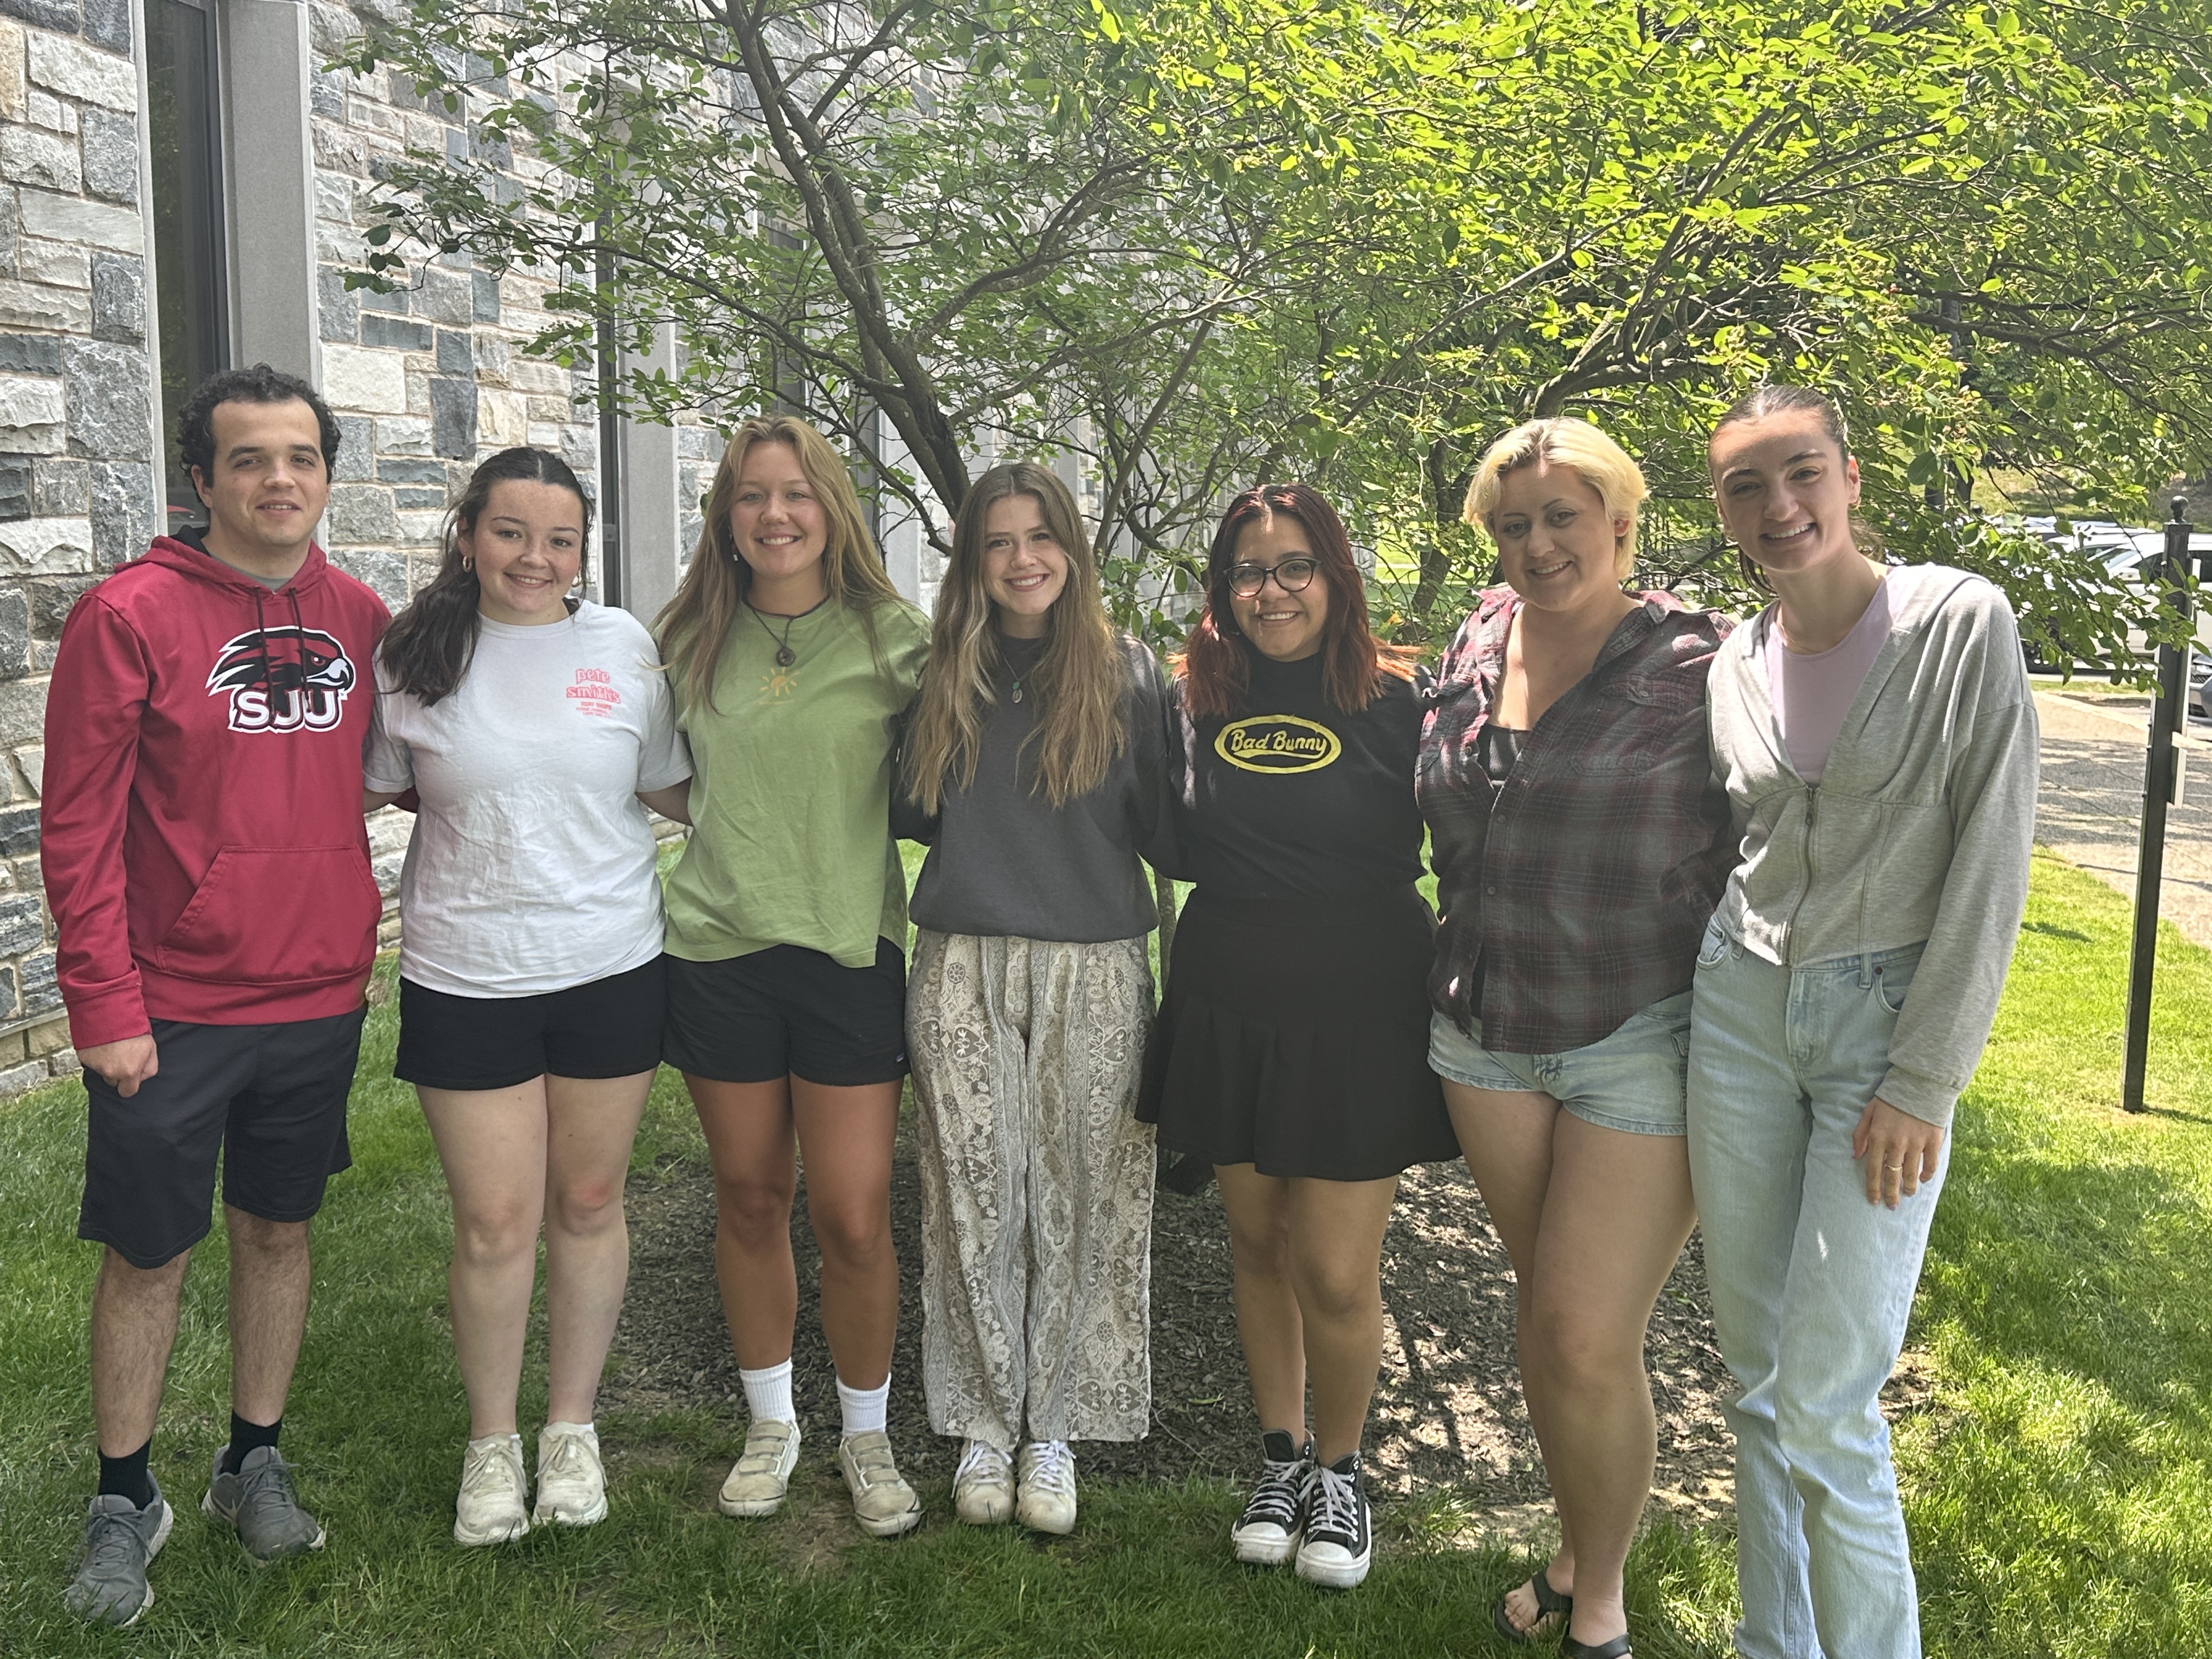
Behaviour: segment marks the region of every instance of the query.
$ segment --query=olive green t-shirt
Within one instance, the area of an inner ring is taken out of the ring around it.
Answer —
[[[903,872],[889,828],[894,721],[914,697],[928,642],[928,623],[907,605],[879,604],[873,611],[880,663],[858,614],[833,599],[788,624],[741,609],[719,660],[712,707],[688,706],[675,676],[678,726],[687,737],[694,767],[688,802],[695,829],[665,887],[666,951],[687,961],[718,961],[786,944],[817,950],[850,968],[873,964],[879,935],[903,948],[908,933]],[[794,660],[780,668],[775,657],[787,638]]]

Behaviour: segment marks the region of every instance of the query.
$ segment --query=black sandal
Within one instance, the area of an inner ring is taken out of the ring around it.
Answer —
[[[1544,1627],[1546,1620],[1554,1616],[1568,1619],[1572,1614],[1573,1597],[1559,1592],[1550,1583],[1545,1566],[1527,1582],[1539,1608],[1538,1617],[1525,1630],[1516,1626],[1510,1617],[1504,1597],[1492,1607],[1493,1627],[1509,1640],[1523,1644],[1536,1642],[1549,1633]],[[1617,1659],[1617,1654],[1606,1654],[1601,1659]],[[1594,1659],[1601,1659],[1593,1650],[1587,1650]]]
[[[1562,1638],[1561,1651],[1570,1659],[1622,1659],[1632,1653],[1632,1643],[1628,1634],[1625,1633],[1601,1644],[1584,1644],[1568,1636]]]

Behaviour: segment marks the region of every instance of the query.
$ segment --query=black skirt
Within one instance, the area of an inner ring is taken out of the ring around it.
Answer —
[[[1414,1163],[1455,1159],[1461,1154],[1437,1079],[1427,1065],[1430,1006],[1425,986],[1434,952],[1435,919],[1413,888],[1349,900],[1305,896],[1261,901],[1193,893],[1176,931],[1165,999],[1149,1044],[1136,1116],[1156,1125],[1160,1145],[1216,1164],[1253,1164],[1261,1175],[1357,1181],[1393,1176]]]

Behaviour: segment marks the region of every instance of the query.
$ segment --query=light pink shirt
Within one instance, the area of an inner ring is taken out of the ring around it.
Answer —
[[[1827,651],[1806,654],[1787,649],[1783,640],[1778,608],[1765,639],[1765,664],[1772,701],[1791,768],[1807,784],[1818,786],[1851,702],[1890,633],[1891,619],[1887,580],[1878,586],[1863,616],[1841,641]]]

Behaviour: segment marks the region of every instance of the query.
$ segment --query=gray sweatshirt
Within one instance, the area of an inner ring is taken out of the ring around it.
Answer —
[[[1165,862],[1172,823],[1166,798],[1166,681],[1158,661],[1142,643],[1124,636],[1121,642],[1131,679],[1122,706],[1127,739],[1098,787],[1056,810],[1036,784],[1034,729],[1040,706],[1035,696],[1012,700],[1013,679],[1033,670],[1046,642],[1000,639],[1000,664],[992,683],[997,702],[987,709],[977,769],[967,788],[946,790],[939,817],[931,820],[895,791],[893,833],[931,846],[908,906],[914,925],[940,933],[1089,943],[1130,939],[1150,933],[1158,921],[1152,884],[1139,856]]]
[[[1880,1098],[1927,1121],[1946,1126],[1987,1041],[2024,908],[2038,784],[2038,726],[2013,615],[2001,592],[1980,577],[1938,565],[1915,565],[1887,571],[1892,628],[1847,713],[1820,786],[1810,788],[1790,768],[1761,655],[1775,618],[1772,605],[1726,641],[1714,663],[1709,688],[1713,769],[1729,796],[1741,853],[1716,917],[1728,936],[1767,962],[1790,967],[1927,942],[1893,1035]]]

